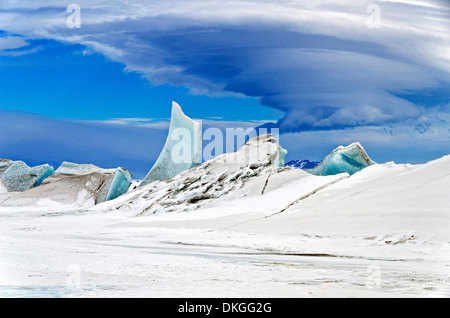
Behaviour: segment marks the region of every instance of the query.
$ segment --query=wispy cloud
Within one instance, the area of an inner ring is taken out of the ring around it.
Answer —
[[[84,121],[87,123],[93,123],[104,124],[117,125],[134,126],[144,128],[160,129],[164,130],[168,130],[170,123],[170,118],[113,118],[108,120],[90,121]],[[266,120],[261,120],[241,121],[237,120],[233,121],[225,120],[221,117],[210,117],[205,119],[203,118],[192,118],[196,121],[202,124],[205,129],[212,127],[217,128],[224,131],[228,128],[241,128],[245,129],[252,128],[256,128],[266,123]]]
[[[112,119],[100,121],[95,121],[98,123],[103,123],[107,124],[120,125],[135,126],[148,128],[159,129],[166,129],[169,127],[170,123],[170,119],[159,119],[139,118],[112,118]]]

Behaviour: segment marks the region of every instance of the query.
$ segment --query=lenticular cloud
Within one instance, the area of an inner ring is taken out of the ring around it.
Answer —
[[[236,1],[232,2],[176,1],[172,2],[158,1],[123,5],[123,0],[108,2],[108,7],[94,6],[86,1],[79,1],[82,23],[80,28],[71,29],[66,26],[65,7],[57,8],[51,0],[39,5],[33,2],[21,2],[21,8],[11,1],[5,1],[4,28],[8,31],[26,35],[30,38],[43,37],[84,45],[114,60],[125,64],[127,70],[139,72],[153,84],[167,84],[188,86],[193,94],[251,96],[260,99],[262,104],[283,111],[286,115],[276,124],[284,131],[324,130],[404,122],[427,114],[428,109],[439,105],[426,99],[419,107],[416,100],[430,95],[429,91],[449,87],[450,62],[448,48],[450,41],[447,23],[450,13],[444,2],[436,1],[425,4],[398,2],[381,2],[376,5],[377,17],[373,16],[373,1],[346,1],[331,5],[326,1],[310,1],[306,3],[271,1]],[[20,20],[30,24],[16,24]]]

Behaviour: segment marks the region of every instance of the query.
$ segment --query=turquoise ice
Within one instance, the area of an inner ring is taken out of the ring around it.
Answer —
[[[106,175],[103,184],[99,185],[98,195],[96,199],[96,204],[112,200],[127,192],[132,180],[132,173],[121,167],[114,169],[104,169],[91,164],[80,164],[69,162],[63,162],[59,168],[55,172],[55,176],[76,176],[87,175],[95,173]]]
[[[182,111],[181,107],[176,102],[172,102],[172,108],[171,119],[168,136],[164,146],[157,160],[152,168],[139,186],[143,186],[157,180],[166,180],[182,172],[198,165],[202,156],[202,140],[201,127],[199,123],[186,116]]]
[[[9,192],[18,191],[24,191],[29,189],[33,187],[39,186],[43,180],[50,176],[54,173],[54,168],[46,164],[34,167],[30,167],[22,161],[18,161],[2,160],[0,163],[0,179],[2,183]]]
[[[0,176],[10,167],[13,161],[8,159],[0,159]]]
[[[127,192],[131,183],[132,179],[131,173],[119,167],[116,170],[111,178],[101,192],[98,197],[96,201],[97,204],[103,202],[109,201],[114,199],[118,197]]]
[[[285,158],[288,152],[288,151],[280,146],[278,148],[279,152],[278,159],[278,167],[284,167],[285,165]]]
[[[305,171],[315,175],[322,176],[333,175],[341,173],[348,173],[351,175],[371,165],[375,164],[375,162],[371,160],[362,146],[357,141],[346,147],[341,146],[337,148],[329,155],[317,166],[311,169],[305,169]]]

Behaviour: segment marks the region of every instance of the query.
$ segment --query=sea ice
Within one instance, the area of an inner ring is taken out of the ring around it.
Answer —
[[[22,161],[18,161],[2,160],[0,163],[0,179],[4,187],[10,192],[24,191],[30,189],[30,188],[39,186],[43,180],[50,176],[54,173],[54,168],[46,164],[34,167],[30,167]]]
[[[341,146],[337,148],[329,155],[317,166],[311,169],[304,169],[309,173],[320,176],[333,175],[341,173],[348,173],[351,175],[371,165],[375,164],[375,162],[371,160],[362,146],[357,142],[345,147]]]
[[[40,209],[44,205],[46,211],[58,211],[79,208],[85,209],[106,201],[112,200],[127,192],[132,180],[132,174],[123,168],[111,169],[104,169],[88,164],[77,164],[68,162],[64,162],[53,175],[45,179],[39,187],[34,187],[26,191],[18,192],[9,192],[0,180],[0,201],[2,207],[19,207],[22,209]]]
[[[7,159],[0,159],[0,175],[2,175],[9,167],[12,163],[14,161]]]
[[[202,137],[200,124],[185,115],[182,111],[181,107],[174,101],[172,105],[171,121],[168,136],[164,146],[157,160],[152,168],[144,179],[140,184],[141,187],[157,180],[162,181],[170,178],[182,172],[198,165],[201,159],[202,153]],[[181,149],[183,153],[179,154]]]

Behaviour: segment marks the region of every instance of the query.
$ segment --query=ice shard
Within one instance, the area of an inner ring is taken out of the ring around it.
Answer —
[[[104,169],[91,164],[80,164],[68,162],[63,162],[59,168],[55,172],[55,178],[62,178],[70,176],[86,176],[96,174],[102,175],[106,178],[98,178],[98,185],[94,195],[96,204],[114,199],[127,192],[132,180],[132,174],[124,168],[120,167],[116,169]]]
[[[341,173],[347,173],[351,175],[371,165],[375,164],[375,162],[371,160],[362,146],[357,142],[345,147],[341,146],[337,148],[318,165],[314,168],[304,170],[315,175],[322,176],[333,175]]]
[[[279,145],[278,148],[278,167],[284,167],[285,165],[285,158],[288,152],[287,150],[283,148]]]
[[[131,183],[132,179],[131,173],[124,169],[119,167],[114,173],[104,187],[100,192],[96,200],[96,203],[106,202],[114,199],[118,197],[127,192]]]
[[[2,183],[3,188],[6,188],[8,192],[24,191],[30,189],[30,188],[39,186],[43,180],[50,176],[54,173],[54,168],[46,164],[34,167],[30,167],[22,161],[18,161],[2,160],[0,163],[0,180]]]
[[[182,111],[181,107],[176,102],[172,102],[172,107],[171,120],[168,135],[164,146],[157,160],[152,168],[144,179],[140,184],[141,187],[157,180],[162,181],[170,178],[184,171],[192,168],[198,165],[202,156],[202,140],[201,127],[199,123],[186,116]]]

